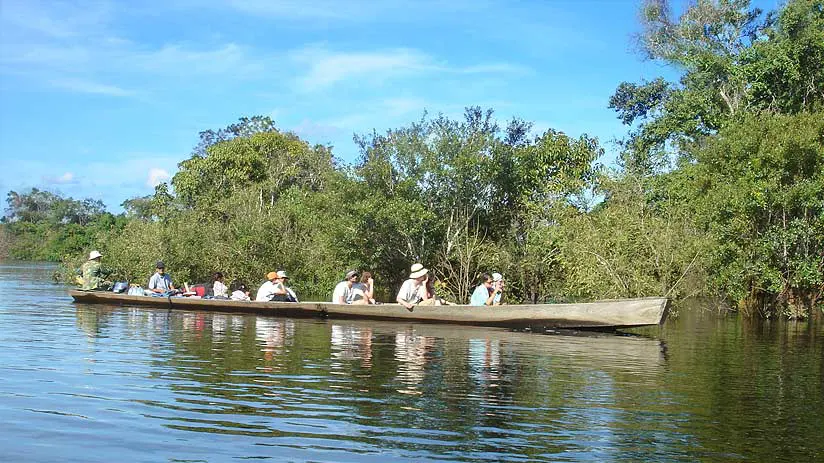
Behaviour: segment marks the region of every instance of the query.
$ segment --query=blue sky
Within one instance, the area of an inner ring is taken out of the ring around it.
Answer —
[[[0,192],[39,187],[77,198],[100,198],[115,212],[124,199],[153,192],[153,185],[174,175],[178,162],[188,158],[200,130],[222,128],[243,116],[270,115],[282,130],[292,130],[311,142],[332,144],[337,157],[351,163],[359,155],[351,135],[402,126],[419,118],[424,110],[459,117],[466,105],[492,107],[501,121],[517,116],[534,122],[537,130],[556,128],[572,135],[588,133],[610,149],[610,141],[627,132],[606,105],[619,82],[675,74],[657,63],[645,62],[633,50],[631,35],[637,31],[637,1],[488,1],[270,0],[62,1],[0,0]]]

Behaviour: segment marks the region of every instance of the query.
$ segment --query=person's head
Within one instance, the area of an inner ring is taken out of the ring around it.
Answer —
[[[99,251],[95,250],[94,250],[90,252],[88,260],[95,260],[99,262],[102,256],[102,255]]]
[[[423,282],[425,280],[428,273],[428,269],[424,268],[422,264],[416,263],[411,266],[409,278],[415,280],[419,282]]]
[[[488,273],[484,272],[481,276],[481,284],[482,284],[489,290],[491,290],[493,286],[493,280],[492,276]]]
[[[366,282],[368,282],[371,278],[372,280],[372,276],[371,272],[367,271],[364,271],[361,276],[361,281]]]
[[[163,261],[158,261],[156,264],[156,272],[160,274],[164,274],[165,272],[165,265]]]
[[[504,281],[502,274],[496,272],[492,274],[492,276],[493,284],[499,287],[503,287]]]
[[[231,283],[230,289],[232,292],[236,291],[240,291],[245,293],[249,291],[248,290],[246,286],[243,282],[239,281],[235,281]]]
[[[213,281],[218,281],[222,282],[224,278],[224,275],[221,273],[223,272],[215,272],[213,275]]]
[[[285,282],[290,279],[284,270],[279,270],[278,272],[277,270],[278,279],[283,282]]]
[[[266,276],[267,280],[273,282],[279,279],[278,273],[273,271],[272,272],[268,272]]]
[[[351,288],[351,285],[359,281],[359,274],[356,270],[352,270],[348,272],[347,271],[345,278]]]

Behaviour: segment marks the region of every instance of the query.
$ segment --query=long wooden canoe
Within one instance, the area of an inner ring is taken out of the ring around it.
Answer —
[[[613,300],[583,303],[520,305],[505,305],[490,307],[482,307],[462,305],[440,306],[415,306],[411,311],[398,304],[358,305],[346,305],[323,302],[248,302],[180,297],[161,297],[133,296],[103,291],[70,290],[69,294],[75,302],[120,305],[145,305],[172,309],[235,312],[253,312],[279,316],[302,317],[326,317],[340,319],[363,319],[407,321],[489,326],[564,328],[619,328],[662,324],[666,318],[668,307],[668,298],[648,298]]]

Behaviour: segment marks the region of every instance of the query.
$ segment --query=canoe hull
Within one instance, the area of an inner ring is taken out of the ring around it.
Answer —
[[[407,321],[487,326],[566,328],[598,328],[603,329],[654,325],[664,323],[668,309],[668,300],[664,298],[650,298],[609,300],[587,303],[558,304],[514,305],[483,307],[461,305],[447,306],[415,306],[412,312],[397,304],[361,305],[345,305],[320,302],[289,303],[285,302],[245,302],[225,300],[134,296],[102,291],[90,291],[70,290],[69,294],[75,302],[97,304],[124,305],[144,305],[170,309],[260,313],[276,316],[299,317],[325,317],[339,319],[362,319]]]

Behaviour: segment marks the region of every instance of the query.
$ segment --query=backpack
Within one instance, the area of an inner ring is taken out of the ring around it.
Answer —
[[[128,282],[115,282],[111,290],[115,293],[124,293],[129,287],[129,286]]]

